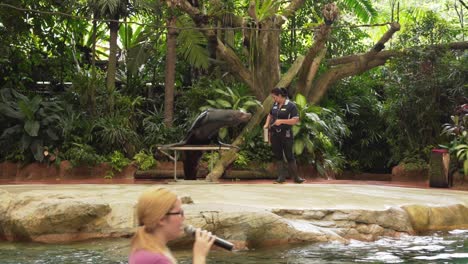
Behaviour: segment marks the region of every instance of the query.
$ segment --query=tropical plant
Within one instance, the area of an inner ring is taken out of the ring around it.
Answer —
[[[458,162],[455,162],[456,166],[462,168],[465,176],[468,175],[468,105],[466,104],[457,107],[454,115],[451,116],[451,123],[447,123],[443,125],[442,134],[448,137],[450,141],[448,145],[440,145],[445,148],[448,149],[453,159]],[[457,163],[461,164],[460,167]]]
[[[128,153],[134,150],[128,148],[139,144],[139,136],[131,126],[131,122],[126,115],[116,113],[104,116],[98,119],[95,125],[94,129],[96,144],[98,146],[104,151],[110,152],[114,150],[121,149],[126,150]]]
[[[140,170],[147,170],[153,168],[157,165],[157,162],[151,153],[146,152],[148,151],[142,150],[134,156],[133,159],[136,164]]]
[[[109,162],[113,171],[121,172],[124,167],[128,166],[131,162],[129,159],[124,156],[122,152],[118,151],[114,151],[109,157]]]
[[[273,157],[271,147],[268,143],[263,141],[263,127],[257,126],[251,130],[249,134],[248,132],[245,137],[244,143],[241,147],[247,157],[248,160],[253,162],[264,163],[271,162]]]
[[[429,158],[430,148],[435,147],[440,140],[442,122],[449,120],[449,113],[465,98],[467,78],[466,71],[466,56],[460,56],[455,53],[429,49],[416,51],[402,58],[397,59],[388,65],[383,73],[386,80],[384,87],[384,117],[387,122],[386,137],[390,147],[390,162],[396,164],[405,159],[416,157],[427,162]]]
[[[179,125],[181,126],[168,127],[164,124],[162,110],[154,109],[154,110],[142,115],[146,116],[142,119],[143,135],[143,141],[144,145],[152,147],[159,144],[165,144],[177,142],[182,140],[184,136],[184,132],[187,128],[187,126]]]
[[[2,146],[7,146],[11,152],[14,148],[18,148],[26,155],[31,153],[36,161],[43,161],[44,157],[44,147],[47,146],[51,148],[58,142],[59,138],[57,131],[57,126],[61,119],[59,113],[63,110],[59,102],[48,102],[38,95],[36,95],[31,98],[19,93],[12,89],[4,89],[0,90],[0,113],[7,122],[8,126],[3,132],[0,139],[3,143]]]
[[[98,98],[97,97],[99,93],[102,93],[105,88],[105,73],[96,69],[83,69],[76,72],[73,77],[73,83],[71,88],[72,96],[78,95],[77,99],[81,105],[80,109],[86,109],[90,116],[95,117],[98,112],[103,112],[106,108],[101,105],[97,103]],[[71,101],[75,98],[70,98]]]
[[[350,136],[345,138],[343,143],[340,147],[341,151],[346,158],[347,164],[347,168],[356,171],[389,172],[391,164],[387,164],[390,155],[389,148],[385,136],[386,122],[383,115],[384,114],[382,93],[384,81],[378,71],[370,71],[370,72],[341,81],[328,93],[321,106],[331,109],[339,109],[339,112],[350,131]]]
[[[130,10],[130,2],[127,0],[88,0],[88,4],[95,12],[100,18],[111,19],[108,24],[110,32],[109,43],[109,57],[107,71],[107,78],[106,85],[109,94],[108,107],[111,112],[114,107],[114,101],[115,79],[117,68],[117,43],[119,26],[120,26],[118,21],[119,19],[128,15]]]
[[[302,95],[298,94],[295,100],[299,114],[300,122],[292,128],[294,136],[294,144],[293,148],[295,153],[298,157],[306,160],[311,163],[316,165],[318,172],[322,175],[339,172],[344,167],[344,158],[338,149],[344,137],[349,136],[349,131],[340,116],[325,108],[307,104],[306,98]]]
[[[74,109],[69,105],[66,105],[63,112],[61,114],[61,118],[58,124],[58,128],[62,137],[62,143],[61,150],[66,151],[67,149],[72,147],[73,143],[84,144],[88,144],[93,142],[93,138],[94,120],[88,117],[84,114],[79,112]]]
[[[59,155],[62,159],[70,161],[73,167],[85,165],[91,167],[106,161],[106,158],[96,153],[96,150],[91,146],[87,144],[71,143],[67,150]]]
[[[200,31],[193,29],[185,29],[180,31],[177,37],[177,50],[178,54],[182,56],[186,61],[196,68],[207,69],[209,65],[209,56],[207,48],[207,40]],[[196,26],[191,19],[186,16],[179,16],[177,20],[177,27],[185,28],[194,27]]]
[[[217,163],[215,162],[218,162],[220,157],[220,153],[216,151],[211,151],[209,152],[204,152],[202,156],[201,161],[202,161],[206,164],[207,168],[211,170],[213,165]]]
[[[451,28],[448,22],[441,18],[440,15],[432,11],[425,12],[421,12],[418,16],[411,16],[409,21],[407,21],[405,29],[399,35],[397,45],[407,46],[416,45],[431,45],[441,43],[446,43],[452,41],[456,38],[456,31]]]
[[[224,84],[221,80],[213,80],[211,87],[215,93],[216,97],[215,99],[208,99],[206,100],[208,104],[200,108],[201,111],[205,110],[209,108],[226,109],[239,110],[247,112],[247,111],[252,110],[261,105],[259,101],[255,99],[255,97],[249,94],[243,85],[238,85],[234,84],[232,89],[228,86]]]
[[[238,153],[236,159],[233,164],[235,168],[247,168],[250,162],[249,157],[246,151],[241,151],[239,152]]]

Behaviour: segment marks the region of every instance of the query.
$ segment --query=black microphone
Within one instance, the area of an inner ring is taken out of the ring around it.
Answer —
[[[214,235],[212,235],[214,238],[214,244],[224,249],[232,251],[234,245],[230,242],[220,238]],[[184,229],[185,233],[192,236],[195,236],[196,228],[190,225],[188,225],[184,227]]]

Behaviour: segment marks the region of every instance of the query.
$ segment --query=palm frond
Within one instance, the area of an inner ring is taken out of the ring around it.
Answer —
[[[272,0],[256,0],[255,3],[255,10],[257,21],[258,22],[260,22],[274,15],[278,9],[281,3],[280,1]]]
[[[209,55],[207,49],[206,50],[207,41],[204,35],[198,31],[194,30],[183,30],[178,34],[177,41],[177,53],[183,56],[185,60],[193,66],[197,68],[207,69],[209,65]],[[187,27],[193,25],[187,25],[190,21],[183,19],[177,21],[178,27]]]
[[[356,14],[357,17],[361,20],[367,23],[370,22],[374,21],[378,14],[376,10],[372,5],[371,1],[369,0],[343,0],[343,5],[349,10]]]

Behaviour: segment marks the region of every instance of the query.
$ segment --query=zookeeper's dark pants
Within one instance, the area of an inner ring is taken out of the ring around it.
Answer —
[[[282,129],[278,132],[279,131],[272,127],[271,135],[271,139],[270,137],[272,148],[273,154],[276,160],[280,161],[284,161],[283,154],[286,159],[288,163],[296,160],[293,153],[293,142],[294,142],[291,128],[288,130]]]

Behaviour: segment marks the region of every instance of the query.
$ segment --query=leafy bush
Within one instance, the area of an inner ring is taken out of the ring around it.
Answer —
[[[36,95],[30,98],[13,90],[7,88],[0,90],[0,114],[3,120],[5,128],[0,138],[5,152],[10,153],[19,148],[27,160],[31,156],[38,161],[43,161],[44,157],[44,147],[48,145],[51,149],[59,140],[57,125],[61,119],[59,113],[62,111],[61,102],[46,101],[38,95]]]
[[[63,155],[62,159],[69,160],[73,167],[84,165],[90,166],[94,166],[103,162],[105,162],[105,158],[97,154],[94,148],[89,145],[85,144],[72,143],[72,145]]]
[[[327,108],[335,109],[339,109],[338,114],[342,117],[345,124],[351,132],[349,136],[344,138],[343,144],[340,145],[340,149],[345,157],[347,162],[347,168],[356,171],[389,171],[391,164],[388,164],[390,153],[385,133],[387,126],[384,116],[382,91],[384,82],[382,77],[377,69],[363,74],[342,80],[329,90],[326,98],[321,105]]]
[[[187,130],[187,126],[177,126],[169,127],[164,124],[164,118],[163,114],[158,111],[150,111],[143,119],[142,123],[143,129],[143,141],[144,145],[149,146],[153,146],[159,144],[165,144],[177,142],[182,140],[185,135],[185,131]]]
[[[156,166],[154,165],[157,165],[157,161],[154,159],[153,155],[149,154],[146,152],[142,150],[133,157],[133,159],[140,170],[147,170],[152,168]]]
[[[272,152],[271,147],[268,143],[263,141],[263,128],[260,126],[256,126],[258,127],[253,128],[250,132],[245,135],[244,143],[242,144],[241,148],[247,157],[248,160],[253,162],[262,163],[271,162],[273,156]]]
[[[448,150],[451,156],[451,160],[454,165],[455,169],[460,168],[463,170],[464,175],[468,175],[468,111],[468,104],[465,104],[458,107],[457,108],[454,115],[451,116],[451,123],[447,123],[443,125],[442,135],[447,136],[450,141],[448,145],[440,145]]]
[[[235,168],[247,168],[250,161],[246,152],[245,151],[241,151],[237,153],[237,157],[233,164]]]
[[[128,144],[135,145],[139,143],[139,137],[137,133],[133,130],[131,126],[130,121],[125,115],[116,113],[109,115],[105,116],[98,119],[94,128],[94,132],[96,136],[97,143],[102,149],[106,151],[110,151],[118,149],[126,149],[130,146]]]
[[[201,161],[206,162],[208,165],[209,166],[216,164],[219,160],[220,156],[219,152],[215,151],[212,151],[208,152],[204,152],[202,156]]]
[[[392,163],[398,163],[406,158],[416,158],[428,161],[428,147],[437,145],[440,141],[441,125],[449,120],[450,113],[461,101],[465,100],[466,84],[468,80],[468,75],[466,75],[468,58],[464,56],[459,56],[455,53],[438,50],[419,50],[398,59],[388,65],[386,73],[384,116],[387,122],[386,137],[390,146],[390,159]]]
[[[428,164],[425,160],[418,158],[416,156],[412,158],[410,157],[403,159],[400,163],[406,171],[421,170],[426,169],[428,168]]]
[[[316,106],[309,106],[304,96],[298,93],[295,101],[297,106],[300,118],[300,122],[292,128],[294,136],[294,152],[299,158],[316,165],[318,172],[322,175],[327,175],[332,172],[338,172],[344,167],[344,158],[338,149],[344,137],[348,136],[349,131],[341,118],[333,112],[327,109]]]
[[[121,153],[123,152],[118,151],[114,151],[110,156],[110,164],[113,170],[119,172],[121,172],[123,168],[130,164],[132,162]]]

